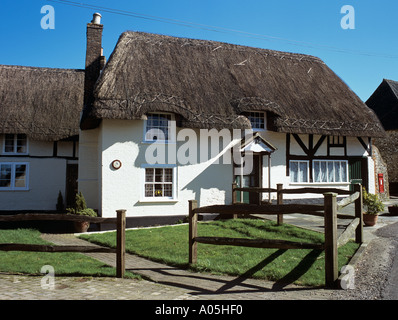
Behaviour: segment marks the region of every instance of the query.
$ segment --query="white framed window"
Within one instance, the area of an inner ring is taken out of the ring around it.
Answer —
[[[248,114],[248,118],[251,123],[252,129],[255,130],[265,130],[266,128],[266,113],[264,112],[249,112]]]
[[[176,166],[149,166],[144,168],[144,189],[143,196],[144,200],[155,200],[153,201],[171,200],[176,199]]]
[[[348,161],[344,160],[313,160],[313,178],[315,183],[349,183],[348,170]]]
[[[175,119],[173,114],[163,113],[149,113],[145,121],[144,130],[144,142],[166,142],[175,141]]]
[[[28,152],[28,140],[26,135],[24,134],[6,134],[4,135],[3,146],[3,153],[6,154],[27,154]]]
[[[28,190],[29,163],[9,162],[0,162],[0,190]]]
[[[290,182],[295,183],[308,183],[309,181],[309,161],[297,160],[292,160],[289,162]]]

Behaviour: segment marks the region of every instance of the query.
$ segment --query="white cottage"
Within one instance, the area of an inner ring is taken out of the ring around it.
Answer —
[[[113,217],[116,209],[127,209],[127,217],[188,215],[188,200],[197,199],[200,206],[231,203],[233,181],[242,186],[270,186],[274,188],[280,182],[287,188],[306,186],[350,188],[351,180],[360,179],[370,192],[374,192],[374,167],[371,155],[371,138],[385,134],[376,116],[347,86],[344,82],[319,59],[311,56],[241,46],[218,42],[180,38],[136,32],[125,32],[120,37],[112,54],[96,82],[92,97],[85,107],[80,125],[79,162],[79,189],[85,195],[88,205],[96,209],[105,217]],[[95,56],[100,59],[100,32],[93,41],[88,31],[88,42],[99,44]],[[250,140],[242,140],[246,133],[243,129],[252,129],[257,134]],[[251,170],[242,172],[238,169],[250,164]],[[243,194],[243,201],[257,201]],[[102,30],[102,25],[96,23],[95,30]],[[247,159],[242,165],[241,156]]]
[[[61,192],[65,205],[72,204],[77,189],[79,120],[83,102],[84,70],[74,70],[0,65],[0,212],[9,211],[55,211],[59,192]]]

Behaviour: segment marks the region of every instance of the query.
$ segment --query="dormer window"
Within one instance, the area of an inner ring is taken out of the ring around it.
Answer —
[[[254,131],[258,131],[265,130],[266,128],[266,113],[264,112],[249,112],[247,117],[251,123],[252,128]]]
[[[27,138],[26,134],[5,134],[4,136],[3,151],[4,154],[26,154],[28,153],[27,144]]]
[[[165,113],[155,113],[151,114],[148,114],[145,123],[145,136],[144,138],[146,142],[155,142],[153,141],[161,142],[165,142],[174,141],[175,131],[175,124],[173,127],[173,120],[175,123],[174,115]]]

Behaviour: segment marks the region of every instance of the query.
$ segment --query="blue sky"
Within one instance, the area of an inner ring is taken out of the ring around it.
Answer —
[[[93,12],[97,11],[101,13],[104,26],[103,40],[104,54],[109,57],[121,33],[127,30],[150,32],[176,36],[220,41],[263,48],[314,55],[321,58],[333,71],[337,73],[362,100],[366,101],[384,78],[398,80],[398,39],[396,35],[398,28],[398,1],[386,0],[277,0],[133,0],[115,0],[111,1],[99,0],[74,0],[75,4],[80,3],[103,8],[89,8],[74,5],[72,0],[66,4],[59,0],[2,0],[0,4],[0,64],[63,68],[84,68],[86,24],[91,21]],[[43,5],[52,5],[55,11],[55,29],[41,29],[41,20],[44,15],[40,12]],[[341,13],[341,8],[345,5],[351,5],[355,10],[355,29],[344,30],[341,26],[341,19],[346,15]],[[124,11],[124,14],[116,14],[115,10]]]

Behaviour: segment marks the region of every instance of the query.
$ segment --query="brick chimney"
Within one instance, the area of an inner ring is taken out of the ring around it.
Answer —
[[[98,13],[93,13],[93,20],[87,24],[87,45],[86,50],[85,73],[85,85],[84,104],[87,105],[93,103],[93,91],[95,83],[99,76],[101,71],[105,64],[105,58],[102,54],[102,36],[103,26],[101,23],[101,15]]]

